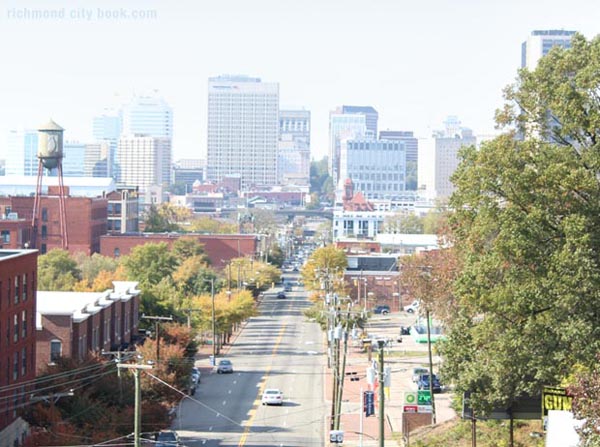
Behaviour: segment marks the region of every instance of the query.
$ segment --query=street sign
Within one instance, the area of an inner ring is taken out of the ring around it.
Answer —
[[[418,392],[417,401],[418,405],[427,405],[431,406],[432,404],[431,391],[429,390],[419,390]]]
[[[330,433],[330,443],[343,443],[344,433],[342,430],[331,430]]]
[[[364,409],[366,417],[368,417],[374,415],[375,411],[374,402],[374,392],[372,391],[365,391],[364,394]]]
[[[432,413],[432,406],[430,405],[419,405],[417,409],[417,412],[420,413]]]
[[[418,406],[414,405],[404,405],[403,408],[403,412],[408,413],[417,413],[418,411]]]
[[[404,405],[416,405],[417,403],[417,392],[409,391],[411,392],[405,391],[404,394]]]

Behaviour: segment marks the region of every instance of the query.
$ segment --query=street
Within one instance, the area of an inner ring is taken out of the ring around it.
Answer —
[[[226,354],[220,357],[233,361],[234,374],[204,374],[195,395],[183,399],[173,426],[179,433],[182,444],[188,446],[317,446],[322,446],[324,422],[327,409],[323,396],[323,368],[325,358],[322,345],[322,333],[317,324],[308,322],[303,314],[303,310],[310,306],[305,293],[294,286],[293,292],[286,292],[287,299],[277,299],[274,293],[266,294],[259,306],[259,316],[250,319]],[[284,402],[282,406],[261,406],[262,392],[267,388],[278,388],[283,392]]]

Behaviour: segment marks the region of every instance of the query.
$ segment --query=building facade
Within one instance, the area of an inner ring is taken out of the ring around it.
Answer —
[[[0,363],[2,367],[0,375],[0,399],[2,403],[0,411],[0,446],[14,446],[22,444],[28,429],[26,422],[17,415],[29,400],[30,382],[36,377],[35,326],[37,280],[37,258],[38,254],[36,250],[0,250],[0,334]]]
[[[329,169],[329,173],[333,180],[334,186],[339,186],[340,178],[340,169],[341,141],[346,140],[364,139],[366,136],[366,117],[362,114],[344,114],[338,109],[330,113],[329,120],[329,150],[328,155]]]
[[[341,114],[359,114],[365,116],[365,123],[366,129],[370,138],[376,138],[378,131],[378,113],[376,109],[371,106],[355,106],[343,105],[341,108]]]
[[[404,142],[388,140],[345,140],[341,142],[340,165],[340,176],[342,180],[351,179],[356,191],[361,191],[367,199],[390,199],[400,195],[405,191],[406,169],[406,154]]]
[[[36,176],[38,171],[38,160],[37,156],[38,146],[38,131],[29,129],[20,131],[16,130],[9,131],[7,139],[7,150],[5,155],[5,176]]]
[[[122,122],[121,136],[137,135],[145,135],[153,137],[166,138],[171,139],[173,135],[173,113],[171,108],[167,102],[162,98],[157,96],[134,96],[131,101],[123,106],[121,114]]]
[[[140,290],[136,289],[138,282],[113,281],[114,289],[102,292],[37,291],[36,334],[36,369],[39,373],[62,357],[83,360],[90,354],[121,349],[132,343],[137,333],[139,318],[139,300]]]
[[[402,131],[387,130],[379,132],[379,140],[387,140],[400,141],[404,142],[406,154],[406,190],[416,191],[418,187],[418,166],[419,162],[418,155],[418,140],[412,131]]]
[[[81,177],[85,176],[86,144],[75,141],[65,141],[63,148],[63,158],[62,163],[63,175],[66,177]]]
[[[113,177],[114,156],[113,143],[110,141],[105,140],[97,143],[89,143],[85,145],[85,155],[83,169],[83,176],[88,177]],[[116,148],[116,142],[114,147]]]
[[[118,140],[121,134],[122,126],[122,115],[120,111],[112,110],[106,110],[103,114],[94,117],[92,123],[92,133],[96,143],[103,146],[108,145],[108,153],[106,157],[106,161],[107,177],[118,178],[119,171],[117,163],[117,152]],[[104,160],[102,149],[100,160]],[[96,149],[92,149],[92,153],[95,153]],[[102,177],[101,175],[91,175],[93,176]]]
[[[263,83],[260,79],[243,76],[220,76],[209,79],[208,88],[207,180],[219,182],[226,176],[240,175],[241,179],[242,189],[252,186],[277,184],[277,162],[279,131],[279,87],[277,83]]]
[[[132,135],[120,137],[118,145],[118,162],[120,169],[120,177],[121,183],[132,186],[138,187],[141,193],[146,192],[148,188],[155,185],[158,186],[167,187],[171,182],[171,165],[172,161],[171,148],[171,139],[166,137],[159,137],[143,135]]]
[[[107,234],[116,234],[131,233],[139,231],[139,196],[137,187],[127,187],[119,187],[117,191],[112,192],[106,195],[108,201],[107,208]]]
[[[281,110],[279,118],[279,142],[278,165],[277,170],[279,184],[287,184],[308,185],[310,181],[310,111],[300,110]]]
[[[195,181],[204,182],[206,178],[205,169],[206,171],[206,161],[201,159],[180,159],[175,162],[173,166],[173,183],[176,184],[184,185],[185,189],[184,193],[191,192]]]
[[[530,70],[534,70],[539,60],[549,52],[553,47],[559,47],[567,49],[571,47],[571,40],[576,31],[558,30],[534,30],[522,44],[521,51],[521,68],[526,68]]]

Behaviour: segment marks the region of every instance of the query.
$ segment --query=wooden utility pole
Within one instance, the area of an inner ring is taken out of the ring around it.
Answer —
[[[156,349],[156,363],[158,364],[160,360],[160,342],[159,323],[165,321],[173,321],[173,317],[150,316],[142,315],[141,318],[144,319],[154,320],[155,322],[156,344],[157,344]]]
[[[140,370],[147,370],[152,369],[152,365],[132,364],[119,364],[117,368],[122,368],[133,369],[135,384],[135,399],[134,422],[134,447],[141,447],[140,439],[141,417],[141,397],[140,374]]]
[[[379,447],[384,447],[385,443],[385,436],[384,403],[385,395],[384,388],[384,352],[385,340],[378,340],[378,363],[379,397],[378,401],[379,407]]]

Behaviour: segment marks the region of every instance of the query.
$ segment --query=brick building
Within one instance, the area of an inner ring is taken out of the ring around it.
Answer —
[[[17,416],[18,412],[27,401],[26,397],[29,390],[26,384],[35,378],[35,340],[34,321],[36,309],[37,261],[37,250],[0,250],[0,445],[5,446],[21,445],[28,429],[26,422]]]
[[[82,252],[89,255],[100,251],[100,236],[107,233],[107,215],[108,201],[106,197],[76,197],[68,196],[68,188],[66,187],[67,192],[66,203],[66,224],[69,244],[68,249],[71,254]],[[55,248],[62,248],[60,229],[59,206],[59,197],[57,193],[58,187],[48,187],[48,194],[40,197],[41,218],[38,225],[39,231],[37,238],[39,252],[43,254]],[[0,214],[7,215],[14,212],[18,218],[31,222],[33,216],[34,196],[8,196],[0,198]]]
[[[136,232],[139,231],[139,192],[137,186],[131,187],[124,186],[117,188],[117,191],[110,192],[106,196],[108,200],[108,205],[107,216],[108,214],[107,230],[108,234],[116,234]]]
[[[156,243],[165,242],[170,246],[181,237],[188,237],[197,239],[204,247],[206,253],[215,268],[223,268],[231,259],[241,257],[254,257],[257,253],[258,239],[256,235],[239,234],[227,235],[181,234],[177,233],[139,233],[141,234],[107,235],[100,237],[100,254],[104,256],[116,257],[128,255],[135,246],[142,245],[148,243]]]
[[[37,291],[38,303],[36,317],[36,347],[37,371],[43,371],[45,367],[60,357],[68,357],[82,360],[91,352],[116,350],[132,342],[133,338],[137,333],[139,318],[139,299],[140,291],[136,289],[138,282],[113,281],[114,289],[103,292],[81,292]]]
[[[10,213],[10,217],[0,213],[0,249],[21,249],[25,248],[27,243],[31,240],[31,222],[32,221],[20,218],[14,213]]]

